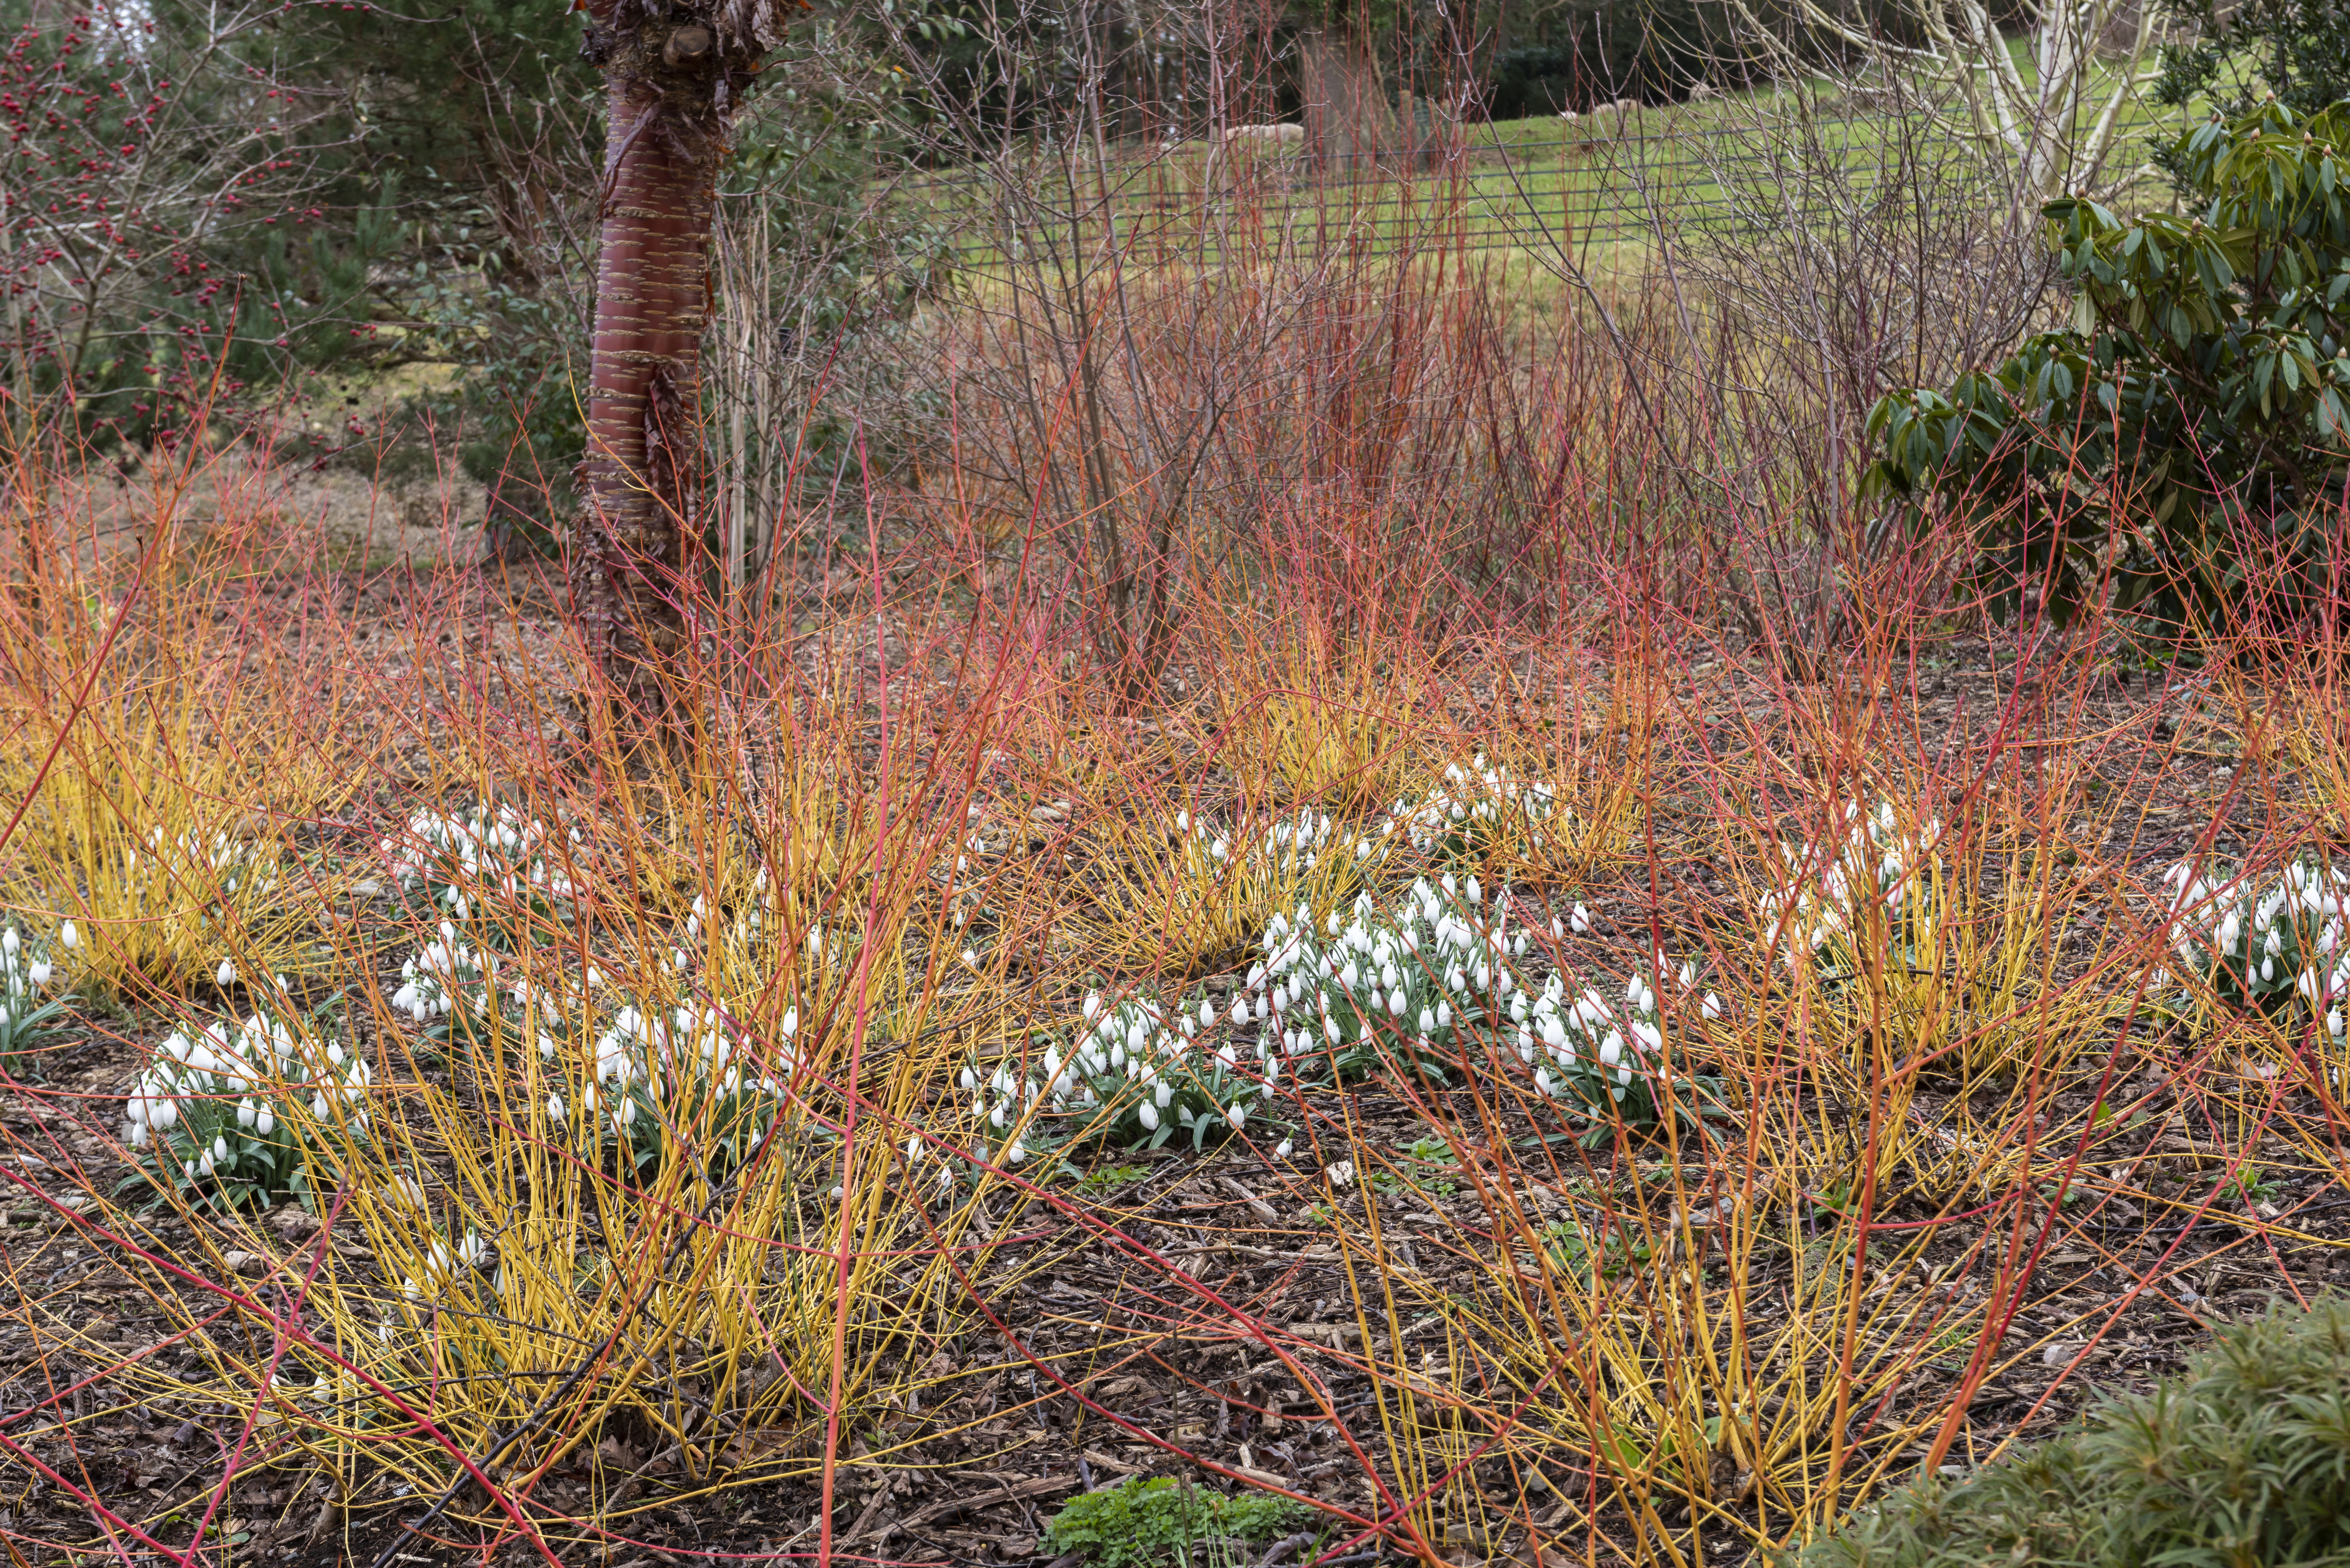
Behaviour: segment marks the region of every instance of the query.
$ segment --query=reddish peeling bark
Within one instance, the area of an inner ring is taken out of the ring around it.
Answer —
[[[630,728],[659,722],[669,711],[665,674],[685,646],[697,523],[700,346],[709,307],[708,254],[715,183],[733,110],[774,40],[773,11],[765,0],[591,0],[584,53],[604,71],[608,90],[607,152],[582,486],[585,504],[567,556],[574,611],[617,718]]]

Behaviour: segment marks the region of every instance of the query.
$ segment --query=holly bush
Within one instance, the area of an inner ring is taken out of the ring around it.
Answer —
[[[1894,498],[1919,524],[1948,517],[1973,529],[1981,545],[1975,584],[2008,613],[2035,584],[2050,614],[2066,621],[2106,588],[2140,639],[2168,644],[2241,627],[2258,610],[2303,618],[2326,605],[2332,523],[2342,502],[2350,361],[2342,318],[2350,285],[2350,220],[2342,186],[2350,102],[2301,118],[2273,99],[2186,132],[2171,149],[2182,175],[2182,210],[2125,220],[2097,201],[2069,195],[2042,209],[2062,273],[2074,291],[2072,325],[2033,337],[2000,366],[1966,373],[1946,389],[1913,389],[1887,395],[1872,412],[1869,430],[1881,449],[1863,489]]]

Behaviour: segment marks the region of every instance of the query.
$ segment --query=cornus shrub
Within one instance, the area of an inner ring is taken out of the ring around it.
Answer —
[[[1819,842],[1781,842],[1778,850],[1786,877],[1781,888],[1763,893],[1756,903],[1766,945],[1790,972],[1804,962],[1834,977],[1852,977],[1876,960],[1899,966],[1916,961],[1928,927],[1937,918],[1930,879],[1919,873],[1940,842],[1940,825],[1932,819],[1912,828],[1902,824],[1890,803],[1880,802],[1875,813],[1866,815],[1856,802],[1843,805],[1837,828]],[[1864,953],[1863,943],[1886,945],[1882,954]]]
[[[276,1012],[255,1012],[241,1024],[223,1022],[175,1032],[159,1044],[127,1100],[121,1137],[140,1159],[141,1171],[130,1179],[227,1209],[291,1196],[311,1205],[314,1193],[334,1185],[336,1163],[322,1155],[327,1133],[352,1138],[366,1132],[371,1073],[365,1062],[333,1037],[332,1002],[293,1026]]]
[[[1307,910],[1274,918],[1263,937],[1263,960],[1252,970],[1235,1008],[1246,1005],[1253,1019],[1264,1024],[1266,1050],[1300,1064],[1324,1062],[1339,1080],[1358,1079],[1385,1065],[1442,1078],[1459,1030],[1492,1017],[1519,986],[1511,963],[1527,951],[1527,929],[1510,926],[1511,898],[1503,889],[1489,902],[1474,875],[1462,882],[1448,872],[1439,879],[1418,878],[1391,904],[1382,907],[1367,893],[1358,895],[1347,919],[1334,912],[1318,930]]]
[[[2272,99],[2186,132],[2169,151],[2181,183],[2181,208],[2126,220],[2095,201],[2067,196],[2043,207],[2051,244],[2075,296],[2072,326],[2033,337],[1998,367],[1970,372],[1944,389],[1892,393],[1872,411],[1869,427],[1882,452],[1864,482],[1926,524],[1939,514],[1965,519],[1981,537],[1977,582],[2011,611],[2034,587],[2061,621],[2110,585],[2115,606],[2162,642],[2241,627],[2264,584],[2296,615],[2325,609],[2350,421],[2344,400],[2350,366],[2342,317],[2350,286],[2350,221],[2342,183],[2350,106],[2302,116]]]
[[[2327,1034],[2337,1041],[2345,1036],[2344,998],[2350,993],[2350,955],[2344,952],[2344,909],[2350,893],[2350,873],[2309,857],[2295,861],[2267,886],[2199,872],[2184,861],[2165,874],[2172,893],[2169,930],[2179,975],[2222,1011],[2272,1019],[2321,1021]]]
[[[1956,1483],[1931,1479],[1886,1498],[1800,1554],[1804,1568],[1940,1568],[1989,1563],[2062,1563],[2085,1568],[2131,1568],[2158,1563],[2227,1565],[2241,1568],[2340,1563],[2350,1548],[2350,1303],[2322,1298],[2307,1312],[2282,1305],[2265,1319],[2226,1331],[2214,1347],[2153,1392],[2114,1400],[2051,1441],[2017,1449]]]

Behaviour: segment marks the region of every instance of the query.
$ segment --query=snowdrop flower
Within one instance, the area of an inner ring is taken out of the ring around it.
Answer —
[[[1586,906],[1579,901],[1572,908],[1570,922],[1573,930],[1578,934],[1587,934],[1592,929],[1593,924],[1591,917]]]
[[[223,990],[229,988],[236,981],[237,972],[231,960],[224,958],[215,971],[216,984]]]
[[[62,923],[59,931],[59,939],[62,945],[68,950],[78,948],[79,935],[76,923],[70,919]]]

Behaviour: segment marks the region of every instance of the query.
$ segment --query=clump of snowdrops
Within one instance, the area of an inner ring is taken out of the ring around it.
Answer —
[[[1227,1012],[1208,997],[1168,1010],[1148,997],[1110,1001],[1090,994],[1082,1004],[1083,1030],[1067,1051],[1050,1044],[1035,1062],[966,1065],[960,1085],[972,1097],[969,1113],[1003,1164],[1018,1164],[1032,1153],[1097,1139],[1126,1149],[1156,1149],[1180,1137],[1195,1150],[1245,1128],[1253,1113],[1279,1088],[1283,1060],[1263,1037],[1245,1051],[1231,1033],[1250,1021],[1247,999],[1235,999]],[[1222,1042],[1211,1046],[1208,1039],[1224,1026]]]
[[[647,999],[621,997],[594,1044],[591,1072],[585,1082],[550,1092],[544,1109],[551,1124],[566,1128],[586,1159],[600,1166],[608,1145],[629,1169],[641,1174],[659,1165],[666,1152],[687,1161],[705,1181],[720,1179],[754,1154],[783,1114],[798,1023],[796,1008],[785,1012],[777,1049],[782,1078],[768,1075],[737,1046],[733,1021],[713,1005],[665,1007]],[[551,1062],[558,1053],[553,1037],[541,1036],[540,1054]],[[584,998],[577,1014],[590,1015]]]
[[[12,925],[0,930],[0,1063],[12,1064],[40,1048],[65,1016],[69,998],[52,992],[52,983],[59,978],[57,966],[45,940],[22,934]],[[70,920],[60,928],[59,942],[69,950],[78,942],[78,933]]]
[[[1454,865],[1484,864],[1496,846],[1504,843],[1535,855],[1545,846],[1553,817],[1560,811],[1555,790],[1541,781],[1514,777],[1506,766],[1492,763],[1481,753],[1467,764],[1448,763],[1438,786],[1416,803],[1399,800],[1391,809],[1381,836],[1391,838],[1400,831],[1417,854]]]
[[[1551,975],[1537,991],[1518,992],[1508,1003],[1517,1055],[1530,1068],[1536,1091],[1596,1120],[1638,1128],[1656,1127],[1670,1114],[1693,1126],[1701,1106],[1719,1102],[1718,1090],[1705,1080],[1676,1074],[1668,1053],[1669,1005],[1660,987],[1678,991],[1687,1022],[1717,1020],[1723,1011],[1718,996],[1709,991],[1700,997],[1694,966],[1683,963],[1674,980],[1666,979],[1660,961],[1656,982],[1636,972],[1625,985],[1620,1001],[1611,1002],[1595,986],[1569,1001],[1561,977]]]
[[[739,1046],[738,1027],[721,1002],[695,995],[692,975],[712,984],[715,971],[774,960],[767,941],[775,920],[769,884],[762,870],[748,905],[731,920],[712,919],[706,900],[696,898],[667,956],[655,960],[658,977],[678,992],[672,1001],[610,987],[598,969],[556,970],[536,984],[515,972],[525,965],[488,947],[471,947],[452,919],[404,963],[391,1005],[424,1026],[428,1038],[482,1040],[493,1030],[532,1044],[552,1078],[540,1106],[547,1121],[593,1165],[612,1155],[625,1169],[642,1174],[675,1154],[709,1179],[722,1177],[754,1154],[780,1114],[797,1045],[799,1009],[785,1010],[769,1075]],[[825,961],[823,932],[812,926],[795,946],[802,970]],[[504,889],[475,906],[477,924],[504,915]]]
[[[378,852],[402,890],[421,892],[444,918],[467,927],[476,941],[509,948],[526,939],[529,923],[552,917],[557,906],[573,897],[573,881],[557,851],[582,844],[582,836],[576,826],[560,836],[536,818],[525,818],[507,805],[492,812],[478,807],[467,813],[417,812],[400,834],[381,841]]]
[[[1253,968],[1240,995],[1253,1020],[1264,1024],[1267,1058],[1325,1063],[1340,1080],[1358,1079],[1385,1065],[1441,1078],[1448,1068],[1457,1031],[1491,1019],[1519,987],[1513,962],[1526,957],[1529,935],[1523,923],[1512,929],[1510,896],[1505,888],[1488,900],[1479,878],[1419,877],[1388,904],[1361,893],[1345,917],[1335,911],[1318,929],[1307,909],[1273,919],[1263,936],[1263,961]]]
[[[2344,997],[2350,992],[2350,955],[2344,952],[2345,907],[2350,900],[2350,872],[2303,856],[2263,886],[2241,874],[2231,878],[2215,870],[2207,875],[2183,861],[2166,873],[2165,883],[2171,890],[2168,933],[2176,957],[2176,973],[2218,1009],[2240,1015],[2316,1023],[2335,1041],[2345,1037]]]
[[[307,1015],[296,1009],[281,976],[276,999],[245,1017],[177,1029],[157,1046],[127,1100],[121,1137],[142,1164],[139,1180],[226,1209],[292,1196],[307,1203],[338,1179],[331,1143],[363,1136],[369,1117],[365,1104],[373,1078],[369,1064],[341,1042],[333,1001]]]

